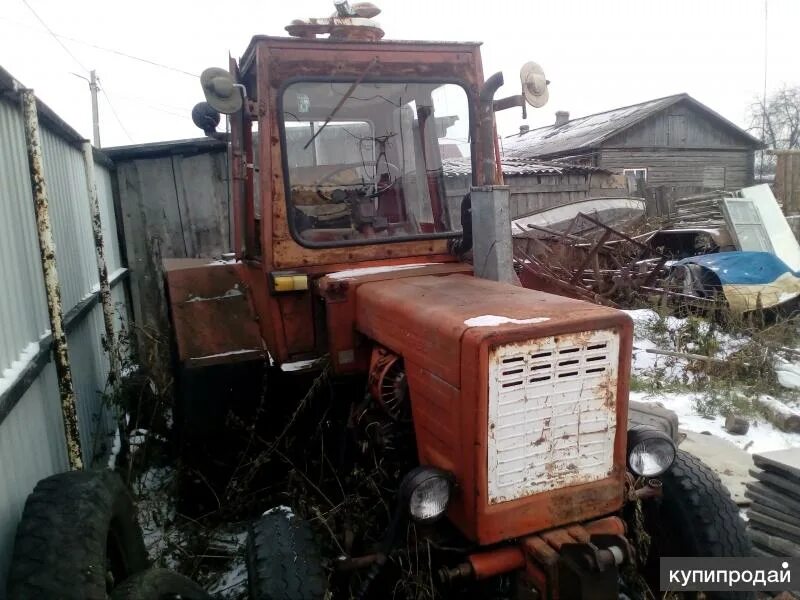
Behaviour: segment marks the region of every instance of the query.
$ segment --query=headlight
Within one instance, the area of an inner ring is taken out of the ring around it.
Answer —
[[[429,523],[437,520],[444,515],[450,500],[452,485],[452,476],[443,470],[432,467],[418,467],[406,475],[400,487],[400,500],[407,506],[410,516],[417,522]]]
[[[636,427],[628,431],[628,465],[631,471],[638,476],[653,477],[658,477],[670,468],[675,458],[676,448],[672,439],[665,433],[655,429]]]

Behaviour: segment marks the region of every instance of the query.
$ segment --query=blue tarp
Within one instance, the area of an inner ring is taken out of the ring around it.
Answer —
[[[677,262],[677,265],[694,264],[704,267],[714,272],[718,277],[722,285],[762,285],[772,283],[782,275],[786,273],[791,273],[796,277],[800,277],[800,272],[794,274],[785,263],[776,256],[767,252],[739,251],[731,251],[690,257]]]

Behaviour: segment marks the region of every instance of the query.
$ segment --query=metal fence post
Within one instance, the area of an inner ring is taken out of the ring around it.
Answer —
[[[53,348],[66,440],[69,465],[72,470],[83,469],[80,437],[77,418],[76,401],[68,352],[67,341],[63,325],[63,313],[58,275],[56,266],[55,251],[49,212],[47,191],[44,174],[41,139],[40,135],[36,99],[32,89],[23,89],[21,93],[26,145],[42,266],[43,270],[47,305],[53,340]]]
[[[99,282],[100,297],[105,331],[105,349],[109,358],[110,374],[109,380],[112,385],[116,385],[119,377],[119,366],[116,353],[114,324],[113,323],[113,305],[105,255],[104,242],[98,196],[95,177],[95,172],[92,146],[87,140],[83,145],[84,162],[87,188]]]

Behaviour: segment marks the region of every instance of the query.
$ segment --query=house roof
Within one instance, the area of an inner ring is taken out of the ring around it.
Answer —
[[[737,135],[741,136],[749,145],[762,147],[759,140],[687,94],[681,93],[570,120],[561,125],[552,125],[509,136],[504,141],[504,154],[509,157],[526,158],[537,156],[562,155],[596,148],[605,141],[651,116],[681,101],[685,101]]]
[[[502,171],[505,176],[557,175],[599,173],[607,173],[610,171],[597,167],[534,160],[518,159],[503,157],[502,162]],[[472,173],[471,159],[468,157],[446,158],[442,160],[444,175],[448,177],[466,176]]]

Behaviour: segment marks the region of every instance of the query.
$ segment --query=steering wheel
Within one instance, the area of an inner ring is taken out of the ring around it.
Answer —
[[[371,199],[377,197],[394,186],[400,177],[401,171],[397,166],[386,161],[367,161],[359,165],[346,165],[332,171],[327,174],[319,181],[315,184],[319,188],[324,187],[347,188],[362,188],[364,193],[359,195],[356,189],[356,193],[360,199]],[[377,166],[380,162],[384,162],[388,171],[390,176],[390,182],[382,187],[378,187],[378,181],[369,182],[347,183],[327,183],[333,178],[340,173],[347,171],[351,171],[369,166]],[[319,189],[317,189],[317,195],[328,202],[339,202],[346,201],[349,194],[345,193],[343,198],[337,194],[336,197],[326,195]],[[375,190],[371,193],[365,192],[371,185],[375,185]]]

